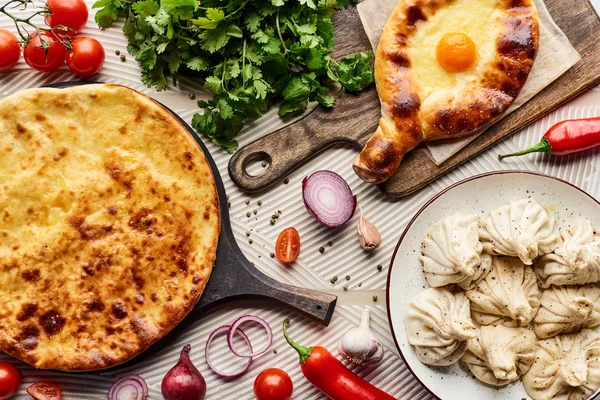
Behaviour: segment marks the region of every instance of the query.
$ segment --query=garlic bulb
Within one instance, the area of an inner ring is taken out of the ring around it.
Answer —
[[[378,342],[376,337],[369,327],[370,317],[370,310],[365,308],[362,313],[360,325],[349,330],[343,337],[338,347],[338,353],[354,364],[367,366],[379,363],[383,358],[383,346]]]
[[[366,250],[373,250],[377,248],[381,243],[381,238],[380,234],[375,226],[365,218],[361,209],[361,215],[359,219],[358,226],[358,230],[359,240],[362,248]]]

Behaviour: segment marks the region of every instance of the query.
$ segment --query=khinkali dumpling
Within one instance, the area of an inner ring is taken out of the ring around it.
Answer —
[[[541,339],[546,339],[562,333],[567,333],[577,331],[583,328],[590,328],[600,325],[600,288],[594,284],[589,284],[582,286],[551,286],[549,289],[543,290],[540,299],[540,308],[534,319],[534,330],[537,336]]]
[[[533,362],[535,353],[537,340],[535,335],[531,330],[524,328],[513,328],[499,325],[497,326],[483,326],[479,329],[477,337],[468,341],[467,350],[462,359],[467,365],[475,377],[488,384],[495,386],[503,386],[515,381],[529,370]]]
[[[463,292],[454,294],[446,288],[430,288],[416,295],[408,306],[406,321],[406,329],[408,342],[415,347],[416,354],[420,361],[428,365],[445,366],[455,363],[465,354],[467,343],[465,341],[476,336],[476,329],[471,319],[469,301]]]
[[[484,277],[489,270],[490,257],[486,257],[482,260],[481,255],[483,246],[479,240],[479,216],[472,214],[457,213],[431,226],[427,235],[421,246],[421,255],[420,259],[423,265],[425,276],[430,286],[439,287],[455,283],[464,289],[472,288]]]
[[[563,225],[560,230],[563,242],[552,254],[545,255],[535,263],[535,271],[542,287],[546,288],[552,285],[579,285],[600,281],[600,238],[591,222],[585,219],[577,219],[567,225]]]
[[[537,347],[534,363],[529,370],[523,377],[523,383],[528,394],[535,400],[586,400],[600,385],[600,334],[585,328],[581,333],[560,335],[550,339],[539,341]]]
[[[532,198],[525,198],[520,200],[513,201],[508,204],[491,211],[482,221],[480,235],[484,250],[493,255],[503,255],[520,258],[527,265],[531,265],[537,257],[551,252],[559,246],[561,241],[555,213],[545,207]]]
[[[529,324],[536,314],[540,303],[539,299],[540,295],[535,275],[531,267],[523,264],[519,259],[506,257],[492,257],[492,268],[488,275],[479,283],[475,289],[465,292],[471,302],[472,318],[481,325],[495,325],[503,323],[508,326],[525,326]]]

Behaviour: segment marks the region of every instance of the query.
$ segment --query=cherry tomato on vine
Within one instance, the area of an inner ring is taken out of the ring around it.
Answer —
[[[0,71],[8,70],[14,66],[19,61],[20,55],[21,50],[18,38],[14,34],[9,31],[4,29],[0,29]]]
[[[276,255],[279,260],[283,263],[291,263],[295,261],[299,254],[300,250],[300,238],[296,228],[290,227],[282,231],[279,236],[276,243]]]
[[[62,394],[59,387],[55,384],[50,382],[43,382],[38,382],[32,385],[27,388],[27,393],[31,395],[34,399],[39,400],[62,400]]]
[[[66,32],[68,35],[72,36],[83,29],[87,23],[88,13],[88,9],[84,0],[48,0],[47,5],[51,13],[45,18],[45,22],[51,27],[55,27],[60,25],[73,29]]]
[[[72,72],[83,77],[88,77],[94,75],[102,69],[105,58],[105,52],[103,46],[95,39],[87,37],[79,37],[72,40],[72,49],[66,53],[66,62]]]
[[[258,399],[259,400],[288,400],[291,398],[293,391],[293,384],[291,379],[285,371],[277,368],[268,368],[260,373],[257,377],[254,383],[254,392]]]
[[[0,362],[0,400],[8,399],[14,396],[18,389],[20,385],[21,381],[21,376],[17,368],[11,364],[4,362]]]
[[[64,63],[65,59],[66,49],[58,40],[54,35],[44,32],[39,35],[37,34],[32,35],[29,43],[25,46],[24,53],[24,59],[30,67],[36,70],[44,72],[50,72],[56,70]],[[48,44],[48,48],[44,50],[40,37]]]

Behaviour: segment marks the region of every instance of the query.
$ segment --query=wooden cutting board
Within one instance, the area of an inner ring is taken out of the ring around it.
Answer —
[[[567,36],[582,58],[575,66],[524,105],[490,128],[459,152],[438,166],[427,156],[422,145],[407,155],[395,175],[380,186],[381,190],[394,197],[402,197],[418,190],[451,169],[468,160],[489,147],[506,138],[579,94],[600,83],[600,21],[589,0],[545,0],[546,5],[554,20]],[[375,131],[380,117],[380,107],[375,88],[371,87],[358,95],[346,94],[331,111],[319,107],[302,119],[293,124],[265,136],[237,150],[230,160],[229,173],[233,181],[242,189],[249,192],[261,191],[280,181],[293,170],[331,145],[345,142],[360,150]],[[371,48],[361,23],[355,5],[334,15],[335,37],[334,59],[357,51]],[[253,176],[246,171],[249,162],[257,159],[265,160],[269,164],[260,175]]]

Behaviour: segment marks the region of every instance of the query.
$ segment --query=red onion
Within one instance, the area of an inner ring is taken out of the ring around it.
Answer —
[[[230,326],[226,325],[218,328],[213,332],[209,336],[206,344],[205,351],[205,355],[208,366],[217,374],[222,377],[227,378],[234,378],[242,374],[247,371],[252,362],[252,358],[248,358],[246,366],[242,370],[231,373],[227,373],[223,372],[216,367],[215,367],[209,357],[209,352],[210,346],[216,336],[222,333],[228,333],[230,330]],[[251,343],[249,339],[245,333],[241,329],[237,329],[237,331],[245,342],[248,347],[250,352],[252,352],[252,348]],[[231,347],[228,342],[229,347],[231,351]]]
[[[259,317],[251,315],[246,315],[239,318],[230,326],[227,337],[227,341],[230,349],[236,356],[246,358],[251,358],[259,356],[267,352],[270,347],[272,343],[272,331],[270,327],[267,322],[263,319]],[[249,354],[241,354],[234,349],[233,344],[233,337],[236,331],[239,330],[239,326],[243,323],[249,321],[256,322],[262,325],[265,329],[267,333],[267,343],[265,347],[261,350],[253,353],[251,348]]]
[[[335,228],[343,225],[349,221],[353,215],[356,207],[356,196],[352,192],[348,184],[341,176],[334,172],[325,170],[321,170],[313,173],[302,181],[303,199],[308,212],[318,221],[325,226]]]
[[[146,400],[148,396],[148,388],[147,384],[143,378],[137,375],[129,375],[118,379],[111,387],[108,394],[108,400]]]
[[[203,400],[206,394],[206,383],[203,377],[196,367],[192,363],[189,356],[191,345],[187,344],[182,349],[178,363],[165,375],[162,382],[161,389],[163,397],[167,400]]]

